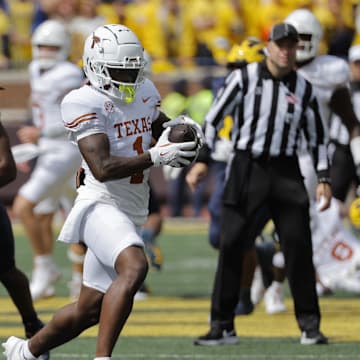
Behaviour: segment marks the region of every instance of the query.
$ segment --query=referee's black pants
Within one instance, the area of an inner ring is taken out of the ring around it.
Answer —
[[[318,330],[320,323],[320,313],[316,288],[315,271],[313,263],[312,242],[311,238],[308,197],[296,157],[254,158],[246,152],[237,151],[232,162],[225,188],[223,201],[222,224],[222,231],[217,269],[212,297],[211,312],[212,325],[231,328],[234,320],[234,310],[238,300],[243,257],[245,250],[252,246],[254,241],[252,225],[258,211],[264,206],[268,207],[276,229],[284,255],[286,273],[293,298],[296,318],[301,331]]]

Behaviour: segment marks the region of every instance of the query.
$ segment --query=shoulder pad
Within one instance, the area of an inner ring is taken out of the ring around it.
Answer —
[[[316,87],[325,88],[329,90],[347,86],[350,80],[350,74],[349,67],[346,61],[338,57],[330,55],[323,55],[317,57],[311,62],[305,65],[299,69],[299,73],[300,73],[309,81]]]

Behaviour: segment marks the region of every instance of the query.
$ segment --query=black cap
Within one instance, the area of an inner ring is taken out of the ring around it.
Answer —
[[[297,31],[293,25],[286,23],[278,23],[273,26],[269,37],[269,41],[273,41],[275,42],[285,38],[293,40],[297,42],[299,41],[299,36]]]

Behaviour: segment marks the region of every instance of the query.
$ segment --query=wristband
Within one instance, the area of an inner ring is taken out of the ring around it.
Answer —
[[[318,179],[318,184],[325,183],[329,184],[330,186],[331,184],[331,179],[328,177],[321,177],[319,178]]]

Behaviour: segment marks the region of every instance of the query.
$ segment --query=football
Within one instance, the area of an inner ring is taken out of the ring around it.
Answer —
[[[195,145],[194,149],[196,149],[198,142],[196,131],[192,126],[185,124],[179,124],[172,127],[171,127],[168,138],[171,142],[178,143],[185,142],[196,141],[196,145]],[[191,162],[195,160],[196,156],[189,158]]]

